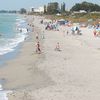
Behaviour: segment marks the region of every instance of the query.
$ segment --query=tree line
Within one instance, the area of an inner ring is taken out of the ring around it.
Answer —
[[[69,11],[66,11],[66,6],[65,2],[64,2],[60,4],[57,2],[50,2],[52,3],[48,3],[48,5],[44,5],[44,14],[58,14],[56,13],[64,14],[65,12],[65,14]],[[81,3],[76,3],[70,10],[69,12],[77,11],[84,10],[88,12],[99,11],[100,11],[100,5],[95,4],[88,2],[85,1]],[[23,14],[27,13],[27,10],[24,8],[22,8],[18,11],[15,10],[11,11],[1,10],[0,13],[18,13],[16,12]]]
[[[18,13],[23,14],[27,13],[27,10],[24,8],[19,9],[21,10],[0,10],[0,13]]]
[[[99,11],[100,11],[100,6],[96,4],[90,3],[85,1],[81,3],[77,3],[69,10],[71,11],[75,11],[84,10],[88,12]]]
[[[87,12],[100,11],[100,5],[95,4],[88,2],[85,1],[81,3],[76,3],[70,10],[70,12],[75,11],[85,10]],[[60,6],[58,2],[51,2],[53,3],[48,3],[47,7],[45,4],[44,9],[44,13],[47,14],[53,14],[62,13],[66,13],[66,6],[64,2],[63,2]]]
[[[10,11],[6,10],[0,10],[0,13],[17,13],[19,11],[13,10],[8,10]]]

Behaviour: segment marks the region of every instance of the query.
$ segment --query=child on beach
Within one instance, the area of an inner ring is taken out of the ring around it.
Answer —
[[[67,32],[67,36],[69,34],[69,30],[67,30],[66,34]]]
[[[96,34],[96,30],[94,30],[93,34],[94,32],[94,36],[98,35]]]
[[[41,35],[42,35],[42,39],[45,39],[44,32],[44,30]]]
[[[40,54],[41,52],[39,40],[36,44],[36,53]]]
[[[61,51],[59,42],[57,42],[55,49],[57,51]]]

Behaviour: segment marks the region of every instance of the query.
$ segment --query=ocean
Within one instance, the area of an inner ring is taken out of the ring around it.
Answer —
[[[11,54],[12,51],[13,53],[16,49],[20,44],[20,43],[24,42],[25,38],[28,36],[28,32],[30,32],[30,27],[28,25],[28,23],[27,23],[25,18],[20,16],[16,14],[0,14],[0,62],[2,63],[5,59],[2,57],[6,55],[13,56],[9,54]],[[2,86],[2,82],[0,82],[0,100],[8,100],[7,95],[8,91],[3,90]]]
[[[16,46],[18,46],[18,44],[24,41],[27,35],[27,28],[28,26],[26,20],[25,22],[25,18],[23,18],[15,14],[0,14],[0,55],[3,55],[8,53],[14,51]]]

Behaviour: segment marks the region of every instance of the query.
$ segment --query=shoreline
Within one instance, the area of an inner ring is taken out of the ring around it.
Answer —
[[[6,54],[0,56],[0,61],[1,59],[0,64],[0,68],[6,65],[6,63],[10,61],[11,60],[16,58],[20,52],[21,46],[22,48],[23,43],[20,43],[16,48],[15,46],[15,50],[11,52],[9,52]],[[25,42],[25,41],[24,40],[24,42]]]
[[[3,90],[9,90],[13,91],[14,90],[18,90],[16,89],[20,90],[20,87],[23,87],[21,86],[16,86],[12,87],[12,85],[8,85],[8,81],[9,75],[8,76],[7,74],[8,78],[3,78],[7,76],[4,75],[5,74],[4,73],[8,72],[8,74],[10,70],[10,72],[11,74],[14,70],[15,72],[15,69],[11,70],[9,69],[13,69],[11,68],[9,67],[12,66],[12,68],[14,64],[13,62],[15,61],[15,62],[20,59],[22,60],[19,65],[16,65],[17,68],[17,66],[20,67],[20,64],[24,64],[25,63],[24,60],[28,58],[30,59],[29,56],[30,58],[31,56],[31,61],[27,62],[30,63],[28,64],[33,63],[33,65],[35,65],[38,60],[38,58],[41,59],[38,57],[42,57],[42,54],[40,55],[34,53],[35,51],[35,44],[36,40],[35,39],[35,34],[38,33],[36,32],[41,33],[41,30],[37,27],[35,25],[34,30],[34,31],[28,33],[28,36],[23,43],[20,44],[20,48],[17,48],[19,49],[12,52],[11,53],[12,55],[12,53],[16,53],[17,50],[17,54],[13,57],[15,58],[12,58],[7,61],[4,61],[6,62],[2,65],[1,66],[3,67],[0,67],[0,72],[1,72],[0,75],[0,79],[2,79],[7,80],[2,84],[3,86]],[[31,65],[30,67],[26,67],[27,69],[31,69]],[[28,83],[27,82],[25,86],[26,88],[28,84]],[[27,70],[23,68],[22,68],[21,70]],[[27,53],[27,50],[30,51],[32,51]],[[17,74],[18,73],[15,73],[15,77]],[[24,88],[25,87],[22,88],[21,88],[23,91]],[[25,58],[22,56],[27,56]],[[27,48],[26,52],[24,49],[26,49]],[[7,55],[10,55],[10,52],[9,54]],[[3,70],[4,70],[3,73],[2,70]],[[31,73],[29,72],[28,72],[29,74]],[[3,74],[3,75],[1,76],[1,74]],[[40,35],[39,37],[41,37]],[[27,47],[28,45],[28,49]],[[33,62],[32,61],[33,58]],[[11,64],[13,63],[13,64],[13,65]],[[24,76],[23,78],[25,78]],[[24,83],[23,81],[22,83]],[[11,82],[10,84],[12,84]],[[20,68],[19,69],[20,71]],[[30,81],[29,82],[30,84]]]
[[[18,14],[14,14],[15,15],[16,15],[14,20],[13,24],[17,26],[14,26],[14,30],[12,30],[12,32],[14,35],[14,37],[10,38],[8,38],[10,42],[7,43],[9,44],[4,44],[4,47],[2,47],[0,53],[0,66],[3,66],[5,63],[6,62],[10,60],[11,59],[16,58],[17,54],[18,53],[20,48],[22,47],[20,46],[24,43],[22,42],[25,42],[25,39],[23,38],[26,38],[28,33],[30,32],[24,30],[26,29],[24,24],[24,27],[20,26],[20,28],[17,24],[21,25],[21,23],[19,22],[22,20],[23,21],[24,16],[22,17],[23,16]],[[23,29],[22,33],[21,31],[20,33],[19,28]],[[5,39],[7,38],[1,37],[1,39]],[[16,19],[19,19],[20,21],[19,21]],[[2,49],[4,48],[4,52]],[[9,15],[13,15],[12,16],[14,15],[12,14]]]
[[[99,91],[100,86],[99,85],[100,81],[99,76],[100,78],[100,51],[96,48],[99,48],[99,45],[100,39],[95,38],[92,33],[92,30],[86,29],[88,28],[82,29],[83,34],[80,36],[68,35],[64,36],[63,31],[64,31],[66,27],[65,26],[61,26],[59,31],[52,31],[45,30],[45,39],[43,40],[41,39],[42,50],[43,54],[38,54],[34,53],[35,51],[35,35],[37,32],[41,34],[44,30],[44,26],[40,23],[41,17],[36,17],[35,15],[34,19],[35,29],[34,27],[34,32],[30,33],[30,37],[29,40],[26,40],[22,47],[20,51],[20,53],[17,58],[12,60],[12,61],[7,62],[6,68],[1,68],[0,71],[0,78],[3,77],[1,78],[7,79],[6,84],[4,84],[4,89],[11,90],[14,92],[8,94],[9,100],[63,100],[86,100],[90,99],[93,100],[96,98],[100,98]],[[54,50],[57,42],[59,42],[60,43],[61,51],[56,51]],[[31,18],[33,17],[29,16],[27,16]]]

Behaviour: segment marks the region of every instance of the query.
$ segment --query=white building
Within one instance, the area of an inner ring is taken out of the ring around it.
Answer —
[[[80,13],[88,13],[84,10],[80,10],[78,11],[74,11],[74,14],[77,13],[75,14]]]
[[[31,7],[29,12],[42,13],[44,12],[44,7],[39,7],[37,8]]]
[[[30,7],[29,12],[34,12],[34,7]]]
[[[78,12],[83,13],[88,13],[84,10],[81,10]]]

